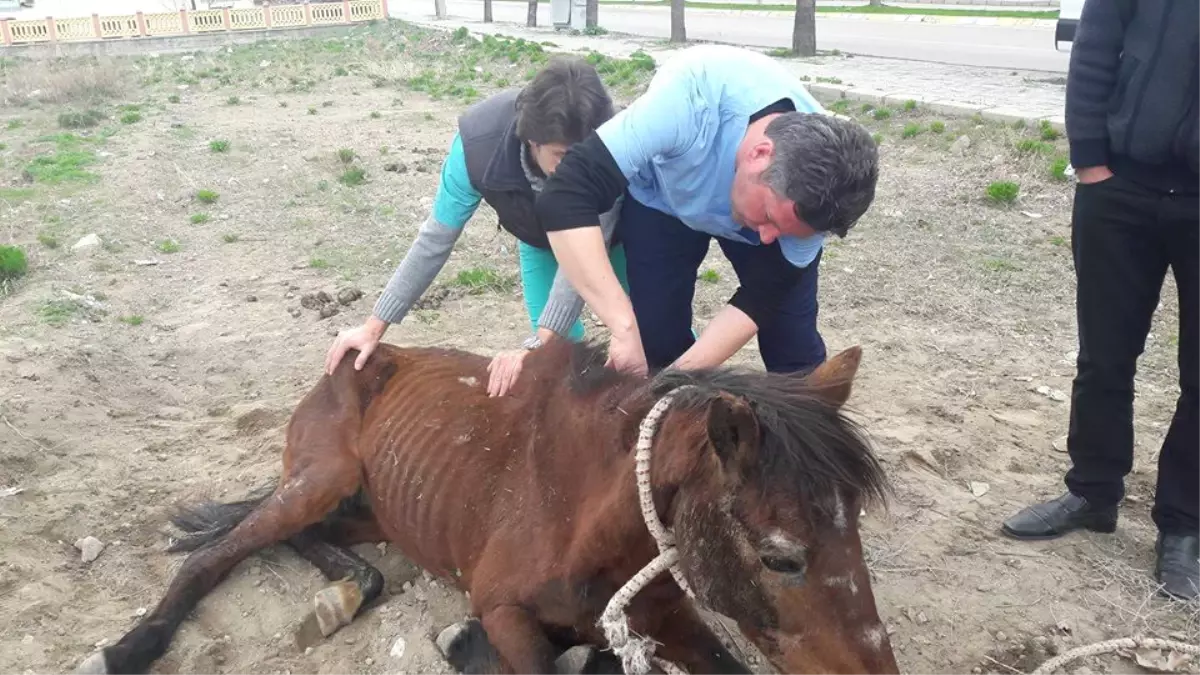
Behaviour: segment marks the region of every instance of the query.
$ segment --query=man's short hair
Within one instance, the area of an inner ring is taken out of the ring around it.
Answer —
[[[773,157],[760,178],[778,195],[794,201],[796,215],[815,230],[834,233],[843,238],[873,202],[878,175],[878,149],[872,136],[860,123],[820,113],[786,112],[768,123],[765,134],[773,143]]]
[[[557,57],[549,62],[524,88],[517,98],[516,134],[521,140],[541,144],[563,144],[569,146],[580,141],[613,116],[613,103],[599,75],[593,66],[582,59],[567,57]]]

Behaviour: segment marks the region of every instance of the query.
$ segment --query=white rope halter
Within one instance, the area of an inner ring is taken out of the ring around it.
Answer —
[[[680,588],[695,602],[695,596],[678,565],[679,556],[672,531],[665,527],[657,515],[651,490],[650,467],[652,441],[660,421],[677,394],[687,386],[673,390],[658,400],[641,422],[635,453],[638,494],[643,519],[659,550],[659,555],[622,586],[610,600],[601,616],[600,623],[610,647],[621,658],[624,672],[630,675],[644,675],[649,672],[651,659],[668,673],[685,673],[678,666],[653,656],[656,644],[652,639],[631,634],[625,609],[634,596],[665,570],[669,571]]]

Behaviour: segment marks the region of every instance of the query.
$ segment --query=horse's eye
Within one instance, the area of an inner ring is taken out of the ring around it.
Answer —
[[[804,561],[799,559],[770,555],[762,555],[761,560],[762,564],[768,569],[781,574],[796,575],[803,574],[806,567]]]

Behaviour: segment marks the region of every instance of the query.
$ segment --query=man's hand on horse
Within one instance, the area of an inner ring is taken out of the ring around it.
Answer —
[[[371,354],[379,344],[388,324],[373,316],[360,326],[346,331],[340,331],[326,354],[325,372],[331,376],[349,349],[357,349],[359,353],[354,364],[355,370],[361,370]]]

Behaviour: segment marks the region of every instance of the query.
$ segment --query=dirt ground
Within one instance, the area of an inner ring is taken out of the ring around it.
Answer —
[[[18,244],[30,256],[29,274],[3,287],[0,302],[0,670],[15,672],[69,671],[97,646],[120,637],[160,597],[181,557],[164,553],[173,534],[165,520],[174,502],[199,497],[238,498],[277,475],[286,416],[318,377],[333,333],[362,321],[428,212],[442,158],[464,101],[524,78],[542,57],[529,43],[475,43],[392,25],[356,31],[353,36],[123,60],[3,65],[0,116],[0,244]],[[1068,457],[1063,453],[1075,344],[1069,222],[1072,183],[1051,177],[1051,163],[1066,152],[1065,139],[1040,141],[1040,131],[898,109],[885,114],[842,105],[880,135],[883,168],[876,204],[845,240],[832,242],[821,265],[821,328],[831,350],[862,344],[866,355],[852,403],[871,434],[896,488],[889,512],[869,512],[862,525],[879,605],[904,672],[1029,672],[1057,650],[1136,633],[1198,641],[1197,607],[1154,598],[1152,502],[1158,448],[1175,405],[1176,297],[1169,280],[1138,375],[1137,452],[1119,532],[1031,544],[1001,538],[999,522],[1030,501],[1058,494]],[[353,624],[306,654],[296,651],[290,635],[324,581],[313,567],[281,548],[244,561],[186,622],[156,672],[448,672],[430,637],[465,614],[461,595],[427,579],[392,549],[366,546],[360,551],[389,578],[384,599]],[[399,344],[444,345],[488,353],[518,345],[528,328],[517,285],[515,245],[483,206],[423,305],[385,338]],[[700,327],[732,293],[737,282],[715,244],[697,286],[696,321]],[[626,100],[649,75],[643,60],[601,62],[619,98]],[[1113,655],[1075,663],[1068,672],[1145,672],[1130,659]],[[1019,184],[1015,204],[993,204],[984,193],[993,180]],[[85,563],[74,543],[91,535],[105,544],[99,558]],[[304,297],[322,291],[335,298],[332,317]],[[753,343],[735,361],[760,367]],[[215,204],[199,201],[203,189],[217,192]],[[100,245],[73,249],[91,233]]]

